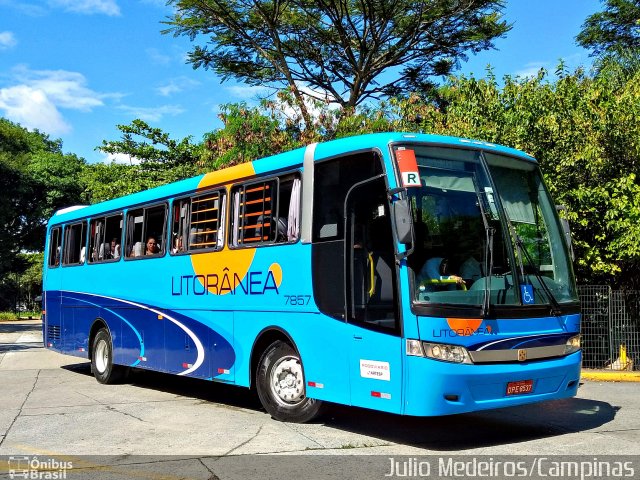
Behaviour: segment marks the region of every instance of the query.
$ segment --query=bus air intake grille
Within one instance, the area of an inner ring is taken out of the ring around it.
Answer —
[[[47,335],[49,340],[56,340],[56,341],[60,340],[60,326],[53,326],[49,325],[47,331]]]

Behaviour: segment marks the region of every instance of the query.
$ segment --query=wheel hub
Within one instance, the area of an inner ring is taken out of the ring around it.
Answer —
[[[106,369],[108,364],[108,349],[107,344],[105,340],[101,339],[98,343],[96,347],[95,358],[95,366],[99,373],[103,373]]]
[[[274,366],[271,372],[271,380],[270,384],[275,398],[284,405],[292,405],[298,403],[304,399],[304,382],[301,364],[297,358],[293,357],[285,357],[280,359]]]

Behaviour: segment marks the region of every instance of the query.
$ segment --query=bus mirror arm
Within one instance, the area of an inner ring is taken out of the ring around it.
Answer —
[[[396,187],[398,188],[389,189],[388,192],[388,196],[390,201],[391,201],[398,200],[393,198],[396,195],[407,192],[407,189],[404,187]]]

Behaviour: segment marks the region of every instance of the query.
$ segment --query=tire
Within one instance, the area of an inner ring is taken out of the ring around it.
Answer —
[[[263,406],[274,419],[285,422],[300,423],[308,422],[320,414],[322,407],[322,401],[307,398],[302,363],[297,352],[288,344],[281,341],[276,341],[265,350],[260,360],[256,374],[256,387],[259,398]]]
[[[122,381],[129,370],[125,367],[113,364],[113,352],[112,339],[110,333],[105,327],[98,331],[93,340],[91,362],[91,370],[98,382],[104,384],[112,384]]]

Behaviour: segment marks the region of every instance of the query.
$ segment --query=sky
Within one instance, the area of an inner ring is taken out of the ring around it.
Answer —
[[[256,100],[256,89],[233,82],[224,82],[211,71],[193,69],[184,61],[192,45],[188,39],[161,34],[162,22],[172,13],[164,0],[0,0],[0,115],[29,129],[37,129],[63,141],[63,151],[83,157],[90,163],[128,160],[113,157],[96,150],[103,140],[119,140],[120,133],[116,126],[139,118],[179,139],[190,135],[198,142],[205,133],[223,126],[217,117],[221,104]],[[504,75],[534,75],[541,67],[553,72],[562,58],[571,69],[579,66],[589,67],[592,61],[588,52],[575,44],[575,38],[587,16],[603,9],[600,0],[507,0],[505,19],[514,26],[507,36],[495,41],[495,50],[482,52],[461,65],[457,72],[484,78],[489,64],[499,79]]]

